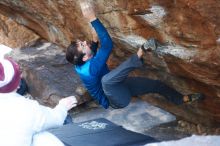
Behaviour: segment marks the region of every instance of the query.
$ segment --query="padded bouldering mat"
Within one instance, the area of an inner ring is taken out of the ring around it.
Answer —
[[[84,122],[65,125],[61,127],[54,129],[48,130],[55,135],[67,146],[138,146],[153,142],[157,142],[157,140],[151,137],[124,129],[123,127],[115,124],[105,119],[96,119]]]

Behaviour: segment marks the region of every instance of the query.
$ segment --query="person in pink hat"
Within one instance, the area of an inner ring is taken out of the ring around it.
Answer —
[[[0,146],[39,146],[46,145],[61,146],[65,146],[60,140],[50,133],[45,131],[49,128],[57,127],[63,125],[65,119],[67,115],[67,111],[76,106],[77,102],[76,98],[73,96],[66,97],[61,99],[55,108],[51,108],[40,105],[37,101],[32,100],[25,98],[17,93],[16,92],[21,78],[18,64],[10,58],[0,57],[0,113],[1,117],[0,124],[0,135],[1,139],[0,142]]]

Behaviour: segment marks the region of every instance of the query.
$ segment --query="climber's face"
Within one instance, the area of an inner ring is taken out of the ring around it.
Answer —
[[[92,50],[91,50],[89,42],[88,44],[87,41],[83,41],[77,40],[77,47],[78,51],[83,53],[84,54],[85,54],[83,58],[83,61],[85,61],[91,58],[93,54]]]

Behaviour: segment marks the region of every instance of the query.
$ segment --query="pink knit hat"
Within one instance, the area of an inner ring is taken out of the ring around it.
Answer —
[[[21,78],[20,73],[21,75],[18,64],[10,58],[2,58],[4,59],[0,59],[0,93],[8,93],[14,91],[18,86]]]

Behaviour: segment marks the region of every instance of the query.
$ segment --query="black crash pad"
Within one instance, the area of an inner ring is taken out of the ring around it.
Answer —
[[[57,136],[66,146],[138,146],[153,142],[158,142],[154,138],[141,134],[130,131],[125,129],[121,126],[115,124],[105,119],[96,119],[94,120],[86,121],[84,122],[65,125],[59,128],[54,129],[50,129],[49,132],[50,132]]]

